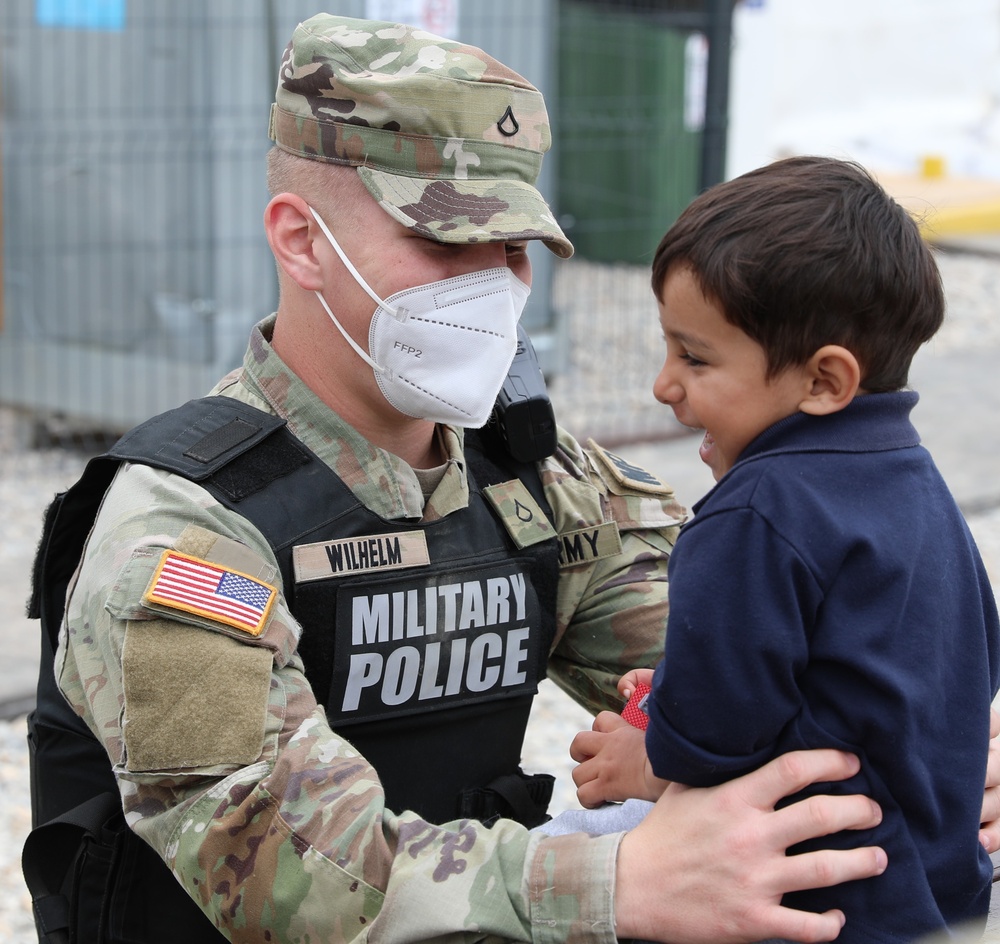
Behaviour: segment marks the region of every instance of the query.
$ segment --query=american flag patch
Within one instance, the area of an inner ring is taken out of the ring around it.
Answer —
[[[168,550],[164,552],[150,586],[143,601],[203,616],[257,636],[262,631],[277,593],[276,587],[206,561]]]

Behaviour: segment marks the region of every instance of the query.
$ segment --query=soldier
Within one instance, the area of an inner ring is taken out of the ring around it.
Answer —
[[[516,325],[532,280],[525,245],[538,238],[562,258],[573,250],[534,185],[550,135],[542,97],[528,82],[480,50],[395,24],[319,15],[298,26],[284,56],[272,115],[266,231],[279,268],[279,311],[254,328],[244,362],[205,398],[142,425],[95,463],[52,515],[34,605],[50,630],[63,614],[59,580],[69,584],[54,670],[34,721],[36,823],[55,819],[87,836],[65,877],[48,826],[35,831],[25,853],[26,872],[52,894],[35,896],[39,929],[95,941],[614,940],[616,936],[684,941],[827,940],[839,932],[840,914],[808,915],[779,907],[782,892],[871,876],[886,865],[881,850],[869,848],[786,857],[785,848],[808,837],[876,824],[879,809],[865,797],[819,797],[775,811],[777,801],[810,783],[851,776],[857,761],[831,750],[789,756],[717,790],[670,790],[640,827],[627,835],[542,837],[525,829],[543,819],[550,782],[519,771],[520,748],[532,695],[546,671],[591,711],[618,705],[614,682],[625,669],[658,661],[666,612],[666,560],[684,513],[667,486],[598,447],[585,449],[561,430],[555,454],[537,463],[518,462],[475,429],[485,424],[514,353]],[[86,725],[58,717],[56,686]]]

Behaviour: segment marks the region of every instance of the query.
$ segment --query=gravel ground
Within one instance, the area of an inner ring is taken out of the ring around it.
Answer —
[[[560,417],[570,429],[583,431],[612,398],[623,404],[623,426],[630,431],[664,428],[664,410],[649,406],[649,388],[658,366],[662,345],[644,269],[598,268],[584,262],[561,267],[555,292],[569,312],[568,323],[585,327],[573,341],[566,373],[554,383],[553,395]],[[0,608],[0,639],[7,651],[17,651],[13,634],[31,630],[21,615],[26,594],[27,567],[36,543],[41,511],[54,493],[72,482],[86,461],[79,451],[52,449],[27,452],[18,448],[14,416],[0,409]],[[24,717],[0,722],[0,942],[28,944],[35,941],[27,895],[20,874],[19,853],[30,823]],[[964,254],[944,254],[939,258],[949,301],[948,321],[932,345],[940,353],[986,348],[1000,349],[1000,319],[996,315],[996,302],[1000,295],[1000,259]],[[533,716],[524,758],[527,770],[547,769],[558,775],[554,809],[576,807],[567,749],[573,733],[589,725],[589,718],[550,683],[544,683]],[[995,586],[1000,588],[1000,508],[991,508],[968,518]],[[6,666],[7,681],[21,673],[26,684],[13,690],[29,691],[35,670],[29,658]],[[593,312],[608,307],[615,313],[611,317],[593,318]],[[629,392],[622,393],[623,378],[629,378]],[[634,414],[650,415],[649,423]]]

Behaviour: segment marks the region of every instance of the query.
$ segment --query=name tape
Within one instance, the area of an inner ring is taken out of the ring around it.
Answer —
[[[302,583],[334,577],[354,576],[359,574],[426,566],[430,561],[426,538],[422,531],[415,531],[354,537],[293,547],[293,564],[296,583]]]

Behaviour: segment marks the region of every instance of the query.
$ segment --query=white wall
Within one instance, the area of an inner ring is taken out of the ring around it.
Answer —
[[[879,171],[917,171],[922,155],[942,155],[950,175],[1000,178],[1000,0],[759,0],[738,4],[735,15],[731,82],[728,172],[730,177],[789,153],[820,153],[853,158]]]

